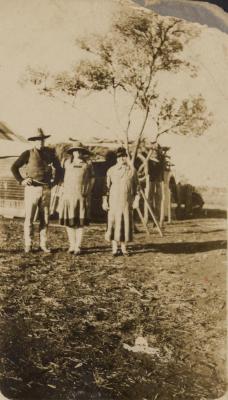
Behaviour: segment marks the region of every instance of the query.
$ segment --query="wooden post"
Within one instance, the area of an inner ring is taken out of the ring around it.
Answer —
[[[167,192],[167,206],[168,210],[167,211],[168,223],[170,224],[172,220],[171,213],[171,192],[169,187],[168,185]]]
[[[164,181],[161,181],[159,187],[159,207],[160,217],[159,222],[160,220],[160,226],[162,226],[164,222],[165,214],[165,185]]]
[[[170,171],[165,171],[164,176],[164,217],[167,218],[168,223],[171,223],[171,196],[170,183],[170,179],[171,175]]]
[[[150,236],[150,234],[149,230],[147,226],[147,224],[144,218],[143,217],[143,216],[139,207],[135,209],[137,210],[137,211],[141,221],[145,229],[148,236]]]
[[[37,205],[34,217],[34,220],[33,220],[35,223],[38,218],[39,211],[39,207]]]
[[[163,237],[163,236],[162,232],[158,223],[150,206],[145,195],[144,191],[141,188],[140,192],[147,206],[153,220],[158,230],[161,237]]]
[[[150,177],[148,173],[146,176],[146,178],[145,195],[147,199],[147,200],[150,204]],[[148,222],[149,217],[148,208],[145,202],[144,203],[144,219],[147,224]]]
[[[165,178],[165,196],[166,206],[165,211],[166,209],[165,215],[168,219],[168,223],[171,223],[173,218],[175,218],[175,211],[173,214],[172,205],[172,200],[174,200],[178,208],[182,207],[181,206],[182,198],[181,200],[182,195],[181,190],[181,184],[177,185],[173,174],[172,170],[170,170],[166,172]]]
[[[143,161],[143,163],[139,169],[139,170],[143,168],[143,164],[144,166],[145,176],[146,182],[146,186],[145,190],[146,192],[145,194],[143,189],[142,189],[140,183],[140,193],[143,199],[144,203],[144,219],[140,210],[139,209],[137,210],[140,218],[148,234],[149,234],[149,231],[147,227],[148,218],[149,216],[148,214],[149,212],[158,230],[161,237],[163,237],[160,227],[153,212],[149,202],[150,198],[151,186],[150,178],[148,168],[149,161],[149,157],[145,158],[145,157],[141,155],[137,156]]]

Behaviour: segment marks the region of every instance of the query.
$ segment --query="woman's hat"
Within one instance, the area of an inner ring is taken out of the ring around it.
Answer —
[[[91,154],[91,153],[88,149],[84,147],[82,143],[77,140],[74,140],[74,144],[72,145],[71,146],[67,151],[67,153],[72,153],[74,151],[79,151],[84,153]]]
[[[127,157],[127,152],[125,148],[121,147],[119,148],[118,148],[116,152],[116,156],[117,158],[120,157]]]
[[[35,136],[31,137],[28,138],[29,141],[33,141],[44,140],[50,137],[52,135],[45,135],[42,129],[40,128],[38,128],[38,132],[39,134]]]

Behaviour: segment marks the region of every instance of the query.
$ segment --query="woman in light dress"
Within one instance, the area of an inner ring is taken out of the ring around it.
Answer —
[[[65,160],[63,167],[64,171],[63,191],[59,207],[59,220],[60,224],[66,226],[66,229],[69,241],[69,248],[68,252],[77,255],[81,254],[81,248],[84,230],[84,226],[88,225],[90,216],[88,215],[89,211],[88,207],[89,201],[88,197],[91,193],[91,189],[94,182],[94,174],[92,164],[85,160],[85,156],[88,156],[90,153],[81,143],[76,141],[73,146],[69,148],[68,153],[71,158]]]
[[[116,153],[117,163],[107,171],[107,179],[105,195],[103,198],[103,209],[108,212],[108,216],[107,231],[105,237],[107,241],[112,241],[112,253],[115,258],[118,255],[129,255],[127,248],[127,243],[133,241],[133,208],[137,208],[139,204],[139,188],[138,181],[135,169],[130,165],[125,148],[119,148]],[[119,253],[118,246],[120,244],[120,251]]]

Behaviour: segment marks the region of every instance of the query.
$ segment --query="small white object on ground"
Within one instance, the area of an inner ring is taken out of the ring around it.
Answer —
[[[129,346],[128,344],[124,343],[123,344],[124,349],[137,353],[142,353],[150,355],[155,355],[159,356],[159,348],[153,347],[149,347],[148,344],[147,339],[143,337],[139,336],[141,337],[137,337],[135,341],[135,345],[133,346]]]

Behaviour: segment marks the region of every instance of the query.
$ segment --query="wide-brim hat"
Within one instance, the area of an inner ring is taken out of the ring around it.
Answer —
[[[171,147],[165,146],[163,146],[161,147],[162,151],[166,152],[170,150]]]
[[[67,153],[72,153],[74,151],[79,151],[85,154],[91,154],[90,150],[89,150],[85,147],[84,147],[82,143],[76,140],[74,140],[74,144],[73,144],[67,149]]]
[[[38,128],[38,132],[39,134],[35,136],[29,137],[28,140],[31,141],[35,141],[44,140],[50,137],[52,135],[45,135],[42,129],[40,128]]]
[[[121,147],[117,149],[116,152],[116,157],[126,157],[128,156],[127,153],[126,149],[123,147]]]

